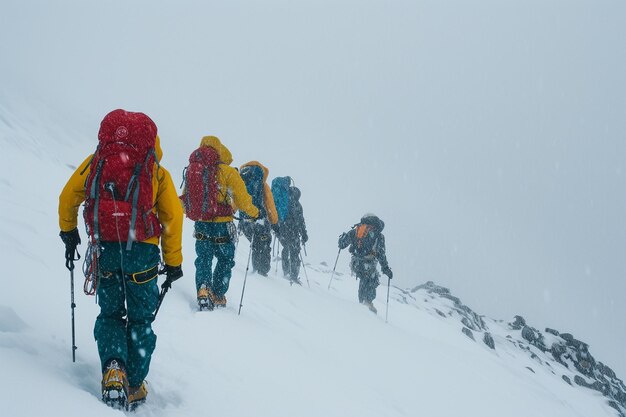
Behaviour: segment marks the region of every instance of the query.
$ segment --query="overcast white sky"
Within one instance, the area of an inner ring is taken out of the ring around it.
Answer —
[[[33,109],[50,108],[50,114],[27,115],[34,124],[49,119],[75,133],[66,139],[55,129],[50,136],[77,144],[59,156],[63,162],[76,164],[95,147],[98,125],[104,114],[117,107],[148,113],[158,124],[165,152],[164,162],[177,182],[187,157],[204,134],[217,134],[232,151],[237,165],[256,158],[269,166],[271,175],[291,175],[300,187],[311,238],[309,257],[334,262],[337,236],[372,210],[385,220],[389,260],[398,285],[409,286],[430,280],[449,287],[474,309],[499,319],[522,313],[536,327],[552,326],[572,333],[591,344],[592,352],[624,377],[626,366],[622,347],[626,340],[624,293],[626,289],[626,195],[626,83],[626,2],[616,0],[560,1],[279,1],[44,1],[4,0],[0,11],[1,102],[6,109],[17,105],[14,98],[33,103]],[[193,258],[193,248],[186,248],[187,259]]]

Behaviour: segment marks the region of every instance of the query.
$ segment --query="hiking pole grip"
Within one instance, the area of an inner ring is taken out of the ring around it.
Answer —
[[[387,296],[386,309],[385,322],[388,323],[388,318],[389,302],[390,288],[390,284],[391,278],[388,277],[388,281]]]
[[[328,285],[328,290],[330,290],[332,281],[333,280],[336,268],[340,253],[342,249],[340,248],[338,252],[331,276],[331,278]]]
[[[247,279],[248,272],[249,270],[249,266],[251,258],[252,248],[254,239],[253,235],[253,239],[250,245],[250,249],[247,264],[245,273],[244,280],[240,302],[238,313],[238,315],[240,315],[242,306],[243,306],[243,298],[244,296]]]

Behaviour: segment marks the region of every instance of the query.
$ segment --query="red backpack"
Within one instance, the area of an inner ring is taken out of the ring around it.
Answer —
[[[217,179],[218,169],[221,163],[218,151],[211,147],[201,146],[192,153],[189,158],[189,164],[185,169],[183,176],[184,191],[180,198],[183,204],[186,216],[193,221],[210,221],[217,217],[230,216],[233,214],[233,207],[228,203],[218,203],[218,196],[220,192],[220,187]]]
[[[85,183],[85,201],[84,216],[88,233],[96,241],[112,241],[127,242],[126,250],[130,250],[134,241],[143,241],[151,237],[160,236],[161,226],[153,210],[154,205],[152,179],[156,161],[155,144],[157,128],[154,122],[143,113],[129,112],[119,109],[111,112],[102,120],[98,136],[99,144],[89,164],[91,168]]]

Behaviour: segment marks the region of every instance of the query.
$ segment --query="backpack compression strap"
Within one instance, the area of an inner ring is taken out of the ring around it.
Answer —
[[[134,231],[136,225],[137,211],[137,205],[139,196],[140,186],[140,181],[135,181],[142,168],[146,166],[148,162],[150,157],[154,155],[156,161],[156,153],[153,147],[148,153],[142,165],[137,165],[135,169],[135,173],[133,177],[129,183],[129,188],[126,197],[128,198],[130,193],[130,189],[131,183],[136,184],[133,195],[131,221],[128,234],[126,250],[129,251],[131,250],[133,241],[135,240]]]
[[[95,201],[94,206],[94,229],[92,232],[94,237],[96,241],[99,241],[99,224],[98,220],[100,195],[98,186],[98,182],[100,177],[104,160],[100,160],[96,169],[91,185],[90,194],[90,198]]]

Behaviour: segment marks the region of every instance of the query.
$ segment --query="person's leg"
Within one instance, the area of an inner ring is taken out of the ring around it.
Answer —
[[[281,261],[283,273],[284,276],[290,276],[289,250],[288,246],[286,241],[282,240],[284,241],[281,241],[282,248],[281,255]]]
[[[300,247],[299,240],[295,240],[290,242],[289,248],[290,252],[290,272],[292,280],[298,279],[300,266]]]
[[[257,270],[262,274],[267,275],[271,268],[271,236],[269,233],[261,236],[259,240],[259,246]]]
[[[366,299],[366,294],[367,290],[366,283],[366,279],[357,276],[358,280],[359,280],[358,297],[360,303],[363,303]]]
[[[197,292],[203,285],[207,288],[211,288],[212,278],[213,244],[206,238],[210,236],[210,232],[207,222],[196,222],[194,228],[194,233],[197,238],[195,243],[196,255],[195,265],[196,271],[195,275],[196,287]]]
[[[151,326],[159,296],[159,291],[156,272],[160,261],[160,253],[159,246],[139,242],[133,244],[132,251],[124,251],[124,262],[126,277],[125,289],[126,293],[127,319],[126,333],[127,355],[126,365],[129,387],[134,388],[139,387],[147,376],[152,354],[156,345],[156,337]]]
[[[235,245],[231,242],[216,245],[215,254],[217,258],[217,262],[215,270],[213,274],[213,291],[216,296],[221,298],[225,295],[229,288],[229,285],[232,274],[232,269],[235,265],[234,255],[235,257]]]
[[[378,285],[378,280],[375,278],[362,279],[361,281],[363,284],[363,296],[364,302],[368,302],[371,303],[376,297],[376,289]]]
[[[130,387],[139,387],[148,374],[152,354],[155,348],[157,338],[152,329],[151,324],[154,318],[153,314],[156,308],[159,296],[159,291],[156,278],[146,283],[140,284],[132,282],[127,282],[127,294],[128,316],[127,337],[128,349],[127,372]]]
[[[121,273],[117,272],[108,272],[104,271],[99,281],[97,290],[98,304],[100,307],[100,312],[95,322],[94,331],[94,336],[97,343],[98,351],[100,358],[102,371],[111,360],[116,359],[125,367],[128,355],[126,339],[126,324],[125,291]]]
[[[271,235],[269,226],[261,225],[255,225],[256,227],[252,245],[253,249],[252,258],[253,269],[257,271],[260,274],[266,276],[271,268]]]

